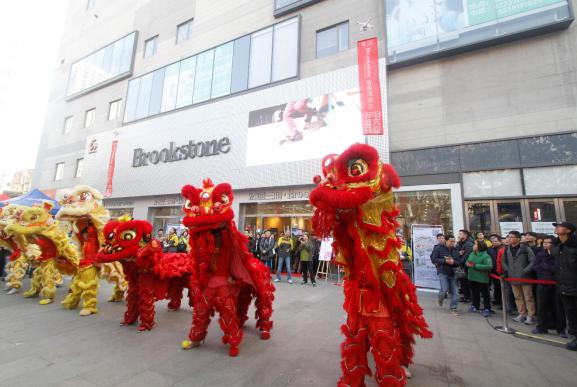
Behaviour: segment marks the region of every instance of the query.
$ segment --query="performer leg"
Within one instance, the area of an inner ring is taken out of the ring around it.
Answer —
[[[395,328],[391,318],[377,317],[364,317],[369,329],[369,335],[371,351],[375,360],[376,368],[375,378],[379,387],[390,387],[405,386],[406,382],[406,377],[401,365],[402,351],[402,347],[399,338],[399,332]]]
[[[241,289],[238,298],[237,311],[236,315],[239,321],[239,326],[243,327],[243,325],[248,319],[248,310],[250,305],[252,301],[251,289],[247,285]]]
[[[219,319],[219,323],[224,333],[222,340],[224,345],[230,344],[231,348],[229,352],[229,356],[237,356],[239,352],[238,348],[242,340],[243,332],[240,328],[239,320],[237,316],[236,303],[237,301],[228,286],[220,286],[217,291],[217,309],[220,315]]]
[[[82,305],[83,309],[78,313],[82,316],[87,316],[94,313],[99,313],[95,305],[99,302],[96,298],[98,291],[99,284],[98,283],[99,278],[97,268],[93,266],[85,270],[79,271],[75,277],[79,277],[76,285],[80,288],[81,291],[80,298],[85,300]]]
[[[273,293],[275,289],[271,282],[269,282],[264,284],[264,297],[261,297],[257,294],[255,301],[255,305],[256,309],[255,314],[256,324],[256,328],[261,330],[261,338],[266,340],[271,338],[270,332],[273,327],[273,321],[270,320],[273,312],[272,306],[272,302],[274,299],[274,295]]]
[[[55,278],[57,271],[54,260],[50,259],[46,264],[43,269],[42,276],[42,287],[41,294],[47,299],[39,301],[41,305],[52,304],[56,289]]]
[[[31,279],[31,289],[27,292],[23,293],[25,297],[36,297],[38,296],[41,289],[42,271],[44,263],[43,262],[40,266],[35,269],[33,273],[33,277]]]
[[[141,278],[140,287],[138,293],[139,297],[138,304],[138,309],[140,317],[141,324],[138,330],[140,332],[150,330],[154,325],[154,317],[155,313],[154,306],[154,294],[152,286],[145,286],[150,284],[143,283],[142,280],[147,278]]]
[[[199,345],[205,338],[207,333],[207,329],[210,324],[211,316],[214,312],[214,303],[216,295],[216,289],[212,288],[205,288],[198,302],[194,306],[192,326],[189,336],[190,341],[185,341],[182,343],[183,349],[191,348]]]
[[[69,290],[70,293],[65,300],[61,302],[61,305],[66,306],[67,310],[72,309],[76,309],[81,299],[82,289],[78,286],[79,280],[79,275],[76,271],[71,280],[71,284]]]
[[[364,379],[366,375],[372,375],[368,365],[367,354],[369,348],[368,343],[368,328],[365,324],[364,317],[358,314],[349,314],[347,318],[347,324],[341,326],[341,330],[346,339],[341,345],[341,355],[342,359],[341,366],[343,373],[337,387],[365,387]]]
[[[137,279],[129,277],[129,282],[127,294],[126,299],[126,303],[127,309],[124,315],[124,318],[120,325],[129,325],[134,323],[138,319],[139,315],[139,310],[138,306],[139,298],[139,287]]]
[[[8,272],[6,279],[9,282],[7,287],[11,289],[7,294],[13,294],[22,287],[22,282],[21,282],[25,275],[28,267],[27,259],[22,253],[15,261],[11,261],[6,267]]]
[[[174,277],[169,281],[168,299],[169,297],[168,310],[171,311],[177,310],[180,308],[183,295],[183,291],[185,283],[183,278],[178,277]]]

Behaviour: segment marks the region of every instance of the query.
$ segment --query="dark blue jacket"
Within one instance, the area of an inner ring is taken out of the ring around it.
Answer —
[[[537,279],[540,280],[551,281],[555,281],[555,269],[554,258],[549,254],[547,250],[542,249],[536,256],[533,264],[533,268],[537,273]]]
[[[433,263],[436,264],[439,269],[439,274],[444,274],[448,276],[454,276],[453,268],[461,265],[461,258],[459,254],[459,250],[455,247],[450,249],[444,244],[438,244],[434,249],[431,258]],[[448,256],[452,257],[454,261],[454,265],[449,265],[446,261],[444,257]]]

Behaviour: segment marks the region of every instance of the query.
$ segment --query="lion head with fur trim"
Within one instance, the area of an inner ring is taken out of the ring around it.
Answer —
[[[7,206],[0,208],[0,228],[3,228],[7,226],[12,222],[15,217],[17,209],[20,206],[16,204],[8,204]]]
[[[23,234],[25,235],[38,234],[54,225],[55,222],[50,212],[53,208],[54,204],[48,201],[43,201],[41,205],[35,205],[31,207],[19,206],[16,210],[15,217],[12,222],[12,223],[6,226],[6,232],[13,234]]]
[[[60,221],[71,221],[73,222],[81,218],[89,218],[93,221],[93,218],[99,218],[107,215],[102,202],[103,195],[97,190],[86,185],[80,185],[71,190],[62,190],[60,193],[60,199],[59,203],[61,207],[55,218]],[[107,218],[104,223],[109,220]]]

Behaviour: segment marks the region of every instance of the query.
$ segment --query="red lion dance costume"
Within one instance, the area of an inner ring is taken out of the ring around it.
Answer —
[[[164,254],[161,246],[151,235],[153,228],[149,222],[140,220],[130,220],[121,217],[118,221],[109,221],[104,228],[104,234],[106,238],[103,248],[95,257],[93,262],[102,264],[120,261],[128,281],[127,310],[120,325],[129,325],[135,323],[140,316],[141,324],[137,332],[148,331],[155,325],[154,318],[155,313],[154,306],[155,301],[166,299],[170,300],[168,307],[171,311],[180,308],[184,287],[189,286],[191,269],[189,256],[184,253],[170,253]]]
[[[365,386],[364,375],[371,375],[366,353],[371,349],[376,365],[375,377],[379,386],[406,386],[406,375],[402,366],[408,366],[412,361],[414,340],[413,335],[419,335],[423,338],[431,338],[432,334],[422,316],[422,310],[417,302],[416,289],[402,269],[397,250],[402,245],[395,232],[398,224],[394,219],[399,213],[393,202],[392,187],[398,188],[402,183],[391,165],[380,163],[377,151],[371,146],[364,144],[354,144],[340,155],[332,154],[323,157],[322,167],[325,180],[317,175],[314,180],[319,186],[311,192],[310,201],[316,208],[313,220],[313,227],[316,233],[323,238],[333,234],[337,265],[344,267],[346,280],[344,284],[345,302],[343,307],[348,313],[347,323],[341,327],[345,340],[341,347],[343,375],[339,382],[338,387],[352,387]]]
[[[193,266],[193,277],[191,283],[191,292],[196,296],[193,315],[193,325],[189,335],[190,341],[183,341],[183,349],[197,347],[205,338],[210,321],[216,310],[220,314],[219,322],[224,334],[222,342],[231,346],[229,356],[237,356],[243,335],[241,328],[246,320],[250,303],[255,298],[256,313],[255,311],[256,327],[261,330],[263,339],[269,339],[273,323],[270,319],[272,312],[273,293],[275,289],[270,280],[269,270],[246,249],[247,238],[237,231],[232,210],[233,195],[231,186],[225,183],[215,186],[210,179],[204,179],[202,190],[189,185],[182,188],[182,195],[187,201],[183,208],[186,214],[182,223],[189,228],[189,243]]]

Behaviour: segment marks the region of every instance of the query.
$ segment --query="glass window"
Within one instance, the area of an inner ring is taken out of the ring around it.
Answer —
[[[109,110],[109,120],[112,120],[118,118],[120,114],[120,108],[121,100],[117,100],[110,103]]]
[[[301,0],[275,0],[275,9],[279,9],[297,2]]]
[[[84,159],[78,159],[77,162],[76,177],[81,177],[83,164]]]
[[[87,3],[87,7],[86,9],[88,10],[92,8],[93,7],[94,7],[96,0],[88,0]]]
[[[152,85],[146,84],[140,78],[149,77],[151,73],[130,80],[126,100],[124,122],[130,122],[134,120],[188,106],[192,103],[197,103],[239,92],[275,81],[298,76],[299,24],[299,17],[293,17],[275,25],[196,55],[154,71]],[[110,72],[118,65],[118,56],[122,57],[123,47],[119,48],[115,46],[110,51]],[[108,55],[104,53],[104,63]],[[146,101],[141,107],[141,101]],[[191,30],[189,25],[189,36]]]
[[[145,58],[149,57],[153,55],[157,52],[158,39],[158,36],[157,36],[145,41],[144,59]]]
[[[567,1],[562,0],[424,0],[409,2],[399,0],[385,0],[387,48],[390,63],[401,62],[413,58],[430,55],[431,59],[438,59],[433,55],[440,51],[445,52],[476,43],[500,39],[508,39],[512,34],[558,23],[570,16]]]
[[[294,55],[298,52],[298,43],[299,39],[298,22],[298,18],[293,18],[274,26],[273,53],[272,82],[289,78],[297,75],[298,63],[298,55]]]
[[[64,128],[63,132],[65,133],[69,133],[71,131],[73,119],[73,116],[72,116],[65,118],[64,124]]]
[[[522,209],[520,202],[497,202],[497,214],[502,236],[506,236],[510,231],[517,231],[521,233],[524,232]]]
[[[395,152],[391,154],[391,163],[400,175],[410,175],[445,172],[456,172],[460,171],[460,164],[459,147],[449,147],[435,148],[411,151]]]
[[[270,83],[271,75],[272,49],[273,28],[270,27],[252,34],[251,37],[250,60],[249,69],[249,88],[255,87]]]
[[[211,99],[230,94],[233,54],[234,42],[230,42],[215,49],[215,54],[213,74],[211,95]]]
[[[348,50],[348,22],[317,32],[317,58],[320,58],[337,53],[339,51]]]
[[[492,220],[491,216],[490,203],[486,202],[487,203],[466,203],[467,214],[469,222],[469,230],[472,234],[476,236],[480,232],[484,233],[487,239],[491,233],[492,235]]]
[[[161,107],[160,111],[163,112],[169,111],[175,109],[178,85],[179,75],[180,62],[174,64],[167,67],[166,68],[164,76],[164,83],[163,87]]]
[[[518,140],[519,148],[521,156],[521,161],[523,166],[550,164],[573,163],[577,163],[577,133],[569,133],[571,134],[553,135],[527,138]]]
[[[565,221],[571,223],[574,225],[577,225],[577,201],[573,200],[565,200],[563,201],[563,205],[565,216],[564,222]]]
[[[212,81],[214,57],[214,49],[198,54],[195,82],[193,103],[198,103],[210,99]]]
[[[234,41],[234,50],[231,85],[231,93],[234,93],[246,90],[248,86],[248,75],[249,67],[250,47],[251,39],[250,34]]]
[[[521,183],[520,170],[516,169],[510,169],[508,170],[490,171],[463,173],[463,186],[465,198],[488,197],[506,197],[523,196]]]
[[[135,119],[139,119],[147,117],[148,115],[149,106],[152,88],[153,80],[153,73],[150,73],[140,78],[140,84],[135,115]]]
[[[64,164],[66,163],[59,163],[56,165],[56,169],[55,180],[60,180],[63,178]]]
[[[196,61],[197,57],[195,55],[194,57],[188,58],[180,62],[180,69],[177,94],[176,108],[192,105],[196,70]]]
[[[289,202],[281,202],[259,203],[253,203],[244,205],[245,215],[289,214],[314,214],[315,208],[307,201],[293,201]]]
[[[516,167],[520,166],[519,153],[516,140],[511,141],[500,141],[466,145],[460,146],[461,169],[468,170],[491,169]]]
[[[140,83],[140,78],[137,78],[130,81],[128,85],[128,88],[126,100],[127,101],[125,109],[124,122],[129,122],[134,121],[137,100],[139,87]]]
[[[151,116],[158,114],[160,112],[164,82],[165,68],[161,68],[161,69],[154,71],[153,83],[152,88],[148,114]]]
[[[95,113],[95,108],[87,111],[86,112],[85,127],[89,127],[93,125],[94,121]]]
[[[125,75],[130,72],[133,60],[133,55],[134,43],[136,32],[135,32],[116,41],[78,61],[72,64],[68,84],[66,95],[68,97],[72,97],[76,94],[95,86],[105,84],[109,81],[113,82],[115,77]]]
[[[574,195],[577,191],[577,166],[573,165],[561,166],[537,168],[524,168],[523,172],[526,194],[530,196],[537,195]]]
[[[182,24],[180,24],[177,28],[177,44],[178,44],[191,38],[192,37],[193,25],[193,19]]]
[[[542,201],[529,201],[529,206],[531,226],[531,231],[538,233],[548,234],[552,235],[554,230],[552,223],[557,221],[555,205],[554,200]]]
[[[112,220],[116,220],[118,218],[123,216],[127,216],[131,218],[133,217],[133,208],[116,208],[112,209],[107,209],[110,215],[110,219]]]
[[[453,225],[451,197],[450,190],[428,190],[426,191],[417,191],[395,192],[394,198],[395,204],[399,210],[400,214],[397,219],[403,226],[403,235],[411,235],[411,225],[415,224],[442,225],[445,232],[452,231]]]

